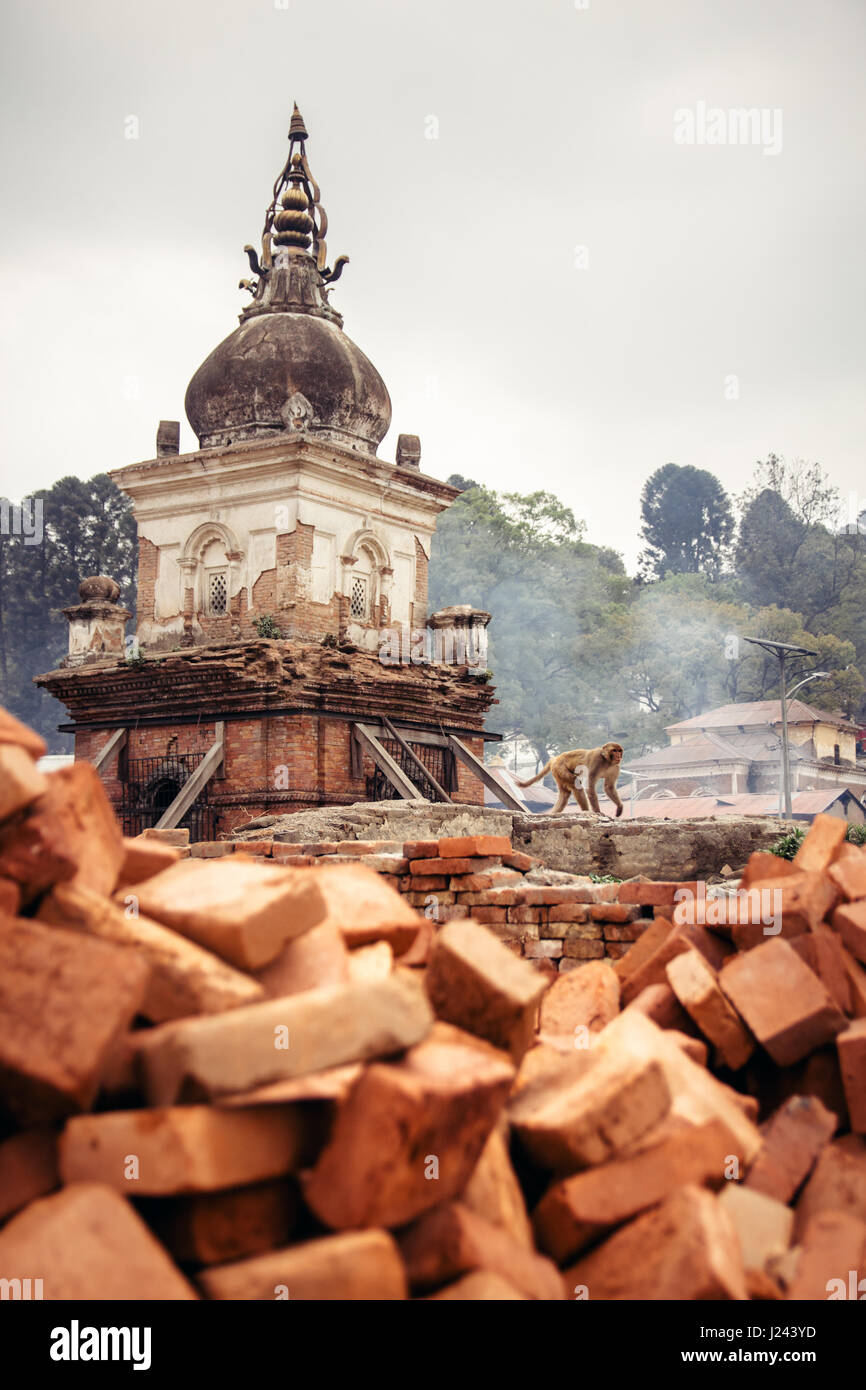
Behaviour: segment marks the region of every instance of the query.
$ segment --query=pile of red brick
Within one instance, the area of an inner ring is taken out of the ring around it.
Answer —
[[[220,857],[235,852],[267,857],[299,867],[356,861],[381,874],[385,881],[436,924],[465,915],[488,926],[515,953],[533,961],[549,974],[567,971],[590,959],[618,959],[653,921],[642,909],[671,908],[678,888],[694,890],[695,884],[594,884],[587,877],[573,876],[573,882],[539,883],[526,876],[540,867],[541,861],[514,850],[506,836],[474,835],[410,842],[386,841],[355,841],[289,844],[266,839],[202,842],[189,846],[193,857]]]
[[[437,926],[362,864],[296,866],[248,853],[186,858],[154,839],[124,840],[93,768],[81,763],[45,777],[35,767],[41,741],[0,711],[0,1272],[4,1291],[53,1299],[746,1299],[860,1297],[866,1246],[866,851],[843,844],[844,824],[819,817],[793,864],[755,854],[743,878],[748,894],[706,903],[697,890],[654,920],[620,961],[593,960],[552,980],[516,955],[483,923],[459,917]],[[406,857],[408,878],[463,880],[516,868],[454,864],[439,844]],[[667,907],[672,885],[632,884],[621,888],[641,906]]]

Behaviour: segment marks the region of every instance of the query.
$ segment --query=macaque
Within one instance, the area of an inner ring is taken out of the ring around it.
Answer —
[[[623,805],[616,789],[623,753],[623,747],[617,742],[609,742],[600,747],[592,749],[578,749],[564,752],[553,758],[533,778],[517,783],[522,788],[529,787],[551,772],[557,784],[559,793],[555,804],[547,814],[557,814],[563,811],[572,793],[582,809],[588,812],[587,791],[593,812],[601,816],[596,787],[597,780],[603,779],[605,792],[616,807],[616,817],[622,815]],[[586,793],[583,782],[584,774],[586,781]]]

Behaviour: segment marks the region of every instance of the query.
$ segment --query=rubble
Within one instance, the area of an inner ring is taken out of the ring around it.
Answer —
[[[782,884],[777,915],[767,923],[736,889],[701,920],[701,885],[693,880],[599,884],[575,878],[546,883],[538,865],[495,834],[347,846],[269,842],[212,853],[152,836],[124,842],[99,785],[83,765],[34,779],[20,757],[37,758],[40,742],[0,713],[0,766],[13,768],[0,829],[0,1278],[13,1288],[39,1271],[46,1299],[417,1299],[447,1301],[563,1299],[823,1299],[866,1258],[866,975],[857,927],[866,903],[865,857],[819,816],[792,865],[758,852],[745,868],[746,889]]]

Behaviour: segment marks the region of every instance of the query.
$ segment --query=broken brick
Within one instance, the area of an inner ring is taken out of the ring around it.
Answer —
[[[799,1060],[816,1048],[832,1040],[845,1025],[844,1017],[817,976],[801,960],[789,942],[777,937],[729,960],[720,973],[719,982],[724,992],[762,1045],[778,1065],[786,1066]]]
[[[97,1181],[129,1196],[149,1196],[210,1191],[253,1183],[297,1170],[310,1143],[310,1126],[299,1109],[287,1106],[227,1110],[202,1104],[77,1116],[68,1121],[59,1141],[59,1165],[64,1184]]]
[[[602,1245],[564,1272],[563,1279],[567,1297],[575,1297],[575,1290],[586,1290],[590,1301],[610,1299],[683,1301],[694,1300],[745,1300],[747,1287],[737,1237],[730,1220],[712,1193],[688,1184],[608,1238]]]
[[[507,1050],[518,1060],[530,1045],[535,1027],[540,1000],[546,983],[530,965],[513,957],[494,936],[481,925],[467,919],[449,922],[438,934],[432,946],[425,980],[428,993],[438,1016]]]
[[[221,859],[184,859],[137,886],[138,910],[195,941],[241,969],[255,970],[276,959],[286,942],[325,919],[325,900],[317,884],[318,875],[260,862],[239,855]]]
[[[107,1186],[91,1183],[77,1183],[32,1203],[0,1229],[0,1269],[7,1278],[33,1271],[43,1280],[43,1299],[55,1301],[143,1301],[196,1299],[196,1293],[126,1199]]]
[[[775,1111],[762,1130],[762,1145],[745,1179],[745,1185],[785,1203],[790,1202],[811,1171],[819,1155],[832,1138],[837,1124],[836,1116],[813,1096],[793,1096]]]
[[[540,1201],[533,1214],[533,1225],[540,1247],[560,1264],[573,1259],[607,1231],[624,1223],[670,1196],[686,1183],[719,1188],[724,1183],[728,1158],[729,1130],[717,1120],[683,1129],[663,1142],[628,1158],[610,1161],[554,1184]]]
[[[745,1065],[755,1048],[754,1039],[720,987],[715,973],[705,959],[694,949],[673,958],[666,967],[667,978],[679,1001],[703,1034],[714,1046],[718,1060],[735,1072]]]
[[[365,1230],[327,1236],[202,1271],[197,1278],[208,1299],[235,1301],[248,1300],[267,1301],[282,1298],[292,1301],[386,1301],[403,1300],[407,1298],[406,1273],[393,1237],[383,1230]]]
[[[150,967],[123,947],[20,919],[0,920],[0,1106],[24,1122],[38,1122],[88,1107],[94,1099],[107,1059],[139,1009],[149,981]]]
[[[150,1105],[170,1105],[177,1101],[239,1093],[273,1082],[348,1063],[395,1053],[421,1040],[429,1031],[434,1018],[423,988],[411,972],[405,970],[375,983],[336,985],[244,1006],[224,1013],[163,1024],[140,1035],[140,1054]]]

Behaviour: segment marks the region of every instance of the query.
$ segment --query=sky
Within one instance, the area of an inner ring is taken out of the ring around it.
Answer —
[[[158,420],[181,419],[181,449],[197,447],[182,408],[186,384],[204,357],[233,329],[247,297],[236,285],[249,272],[242,245],[258,242],[273,183],[283,164],[294,99],[311,133],[306,151],[329,217],[328,257],[351,257],[332,298],[350,335],[376,364],[391,392],[394,419],[379,454],[393,460],[398,432],[420,434],[423,470],[442,479],[455,472],[501,490],[555,492],[586,525],[586,539],[620,550],[631,570],[639,550],[640,491],[648,475],[668,461],[709,469],[736,495],[768,452],[820,462],[843,493],[865,505],[864,172],[866,4],[853,0],[424,0],[75,0],[5,0],[0,21],[3,198],[0,207],[0,494],[17,500],[69,473],[83,478],[154,456]],[[758,113],[747,129],[727,114],[742,108]]]

